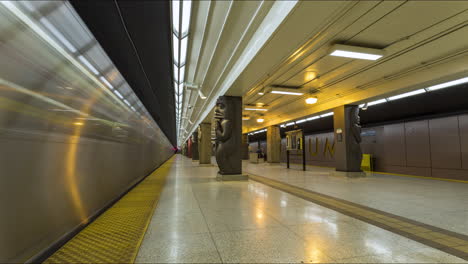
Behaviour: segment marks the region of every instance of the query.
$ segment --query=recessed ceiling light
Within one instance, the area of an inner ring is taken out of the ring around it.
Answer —
[[[310,97],[305,100],[307,104],[314,104],[316,103],[318,99],[315,97]]]
[[[263,117],[259,117],[258,119],[257,117],[257,122],[259,123],[263,123],[264,122],[264,118]]]
[[[382,57],[383,57],[384,53],[383,50],[379,49],[368,48],[355,46],[344,45],[338,44],[334,44],[336,45],[333,45],[329,53],[332,56],[344,57],[357,59],[372,60],[376,60]]]

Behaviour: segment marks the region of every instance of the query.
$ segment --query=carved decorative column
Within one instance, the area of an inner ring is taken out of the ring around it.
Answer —
[[[278,163],[280,162],[281,140],[280,134],[280,130],[279,126],[269,126],[267,129],[267,162],[272,163]]]
[[[201,165],[204,164],[211,164],[211,154],[212,150],[211,141],[211,124],[209,123],[203,123],[199,125],[198,138],[199,144],[198,146],[200,155],[199,158],[199,162]]]
[[[350,176],[365,176],[365,173],[361,169],[362,153],[360,144],[361,142],[361,130],[359,114],[359,107],[354,105],[344,105],[334,109],[334,124],[335,146],[335,152],[336,172],[344,172],[343,175]]]
[[[242,175],[241,144],[242,144],[242,97],[226,96],[222,96],[217,99],[215,110],[216,150],[216,158],[219,169],[217,180],[247,180],[247,176]]]
[[[198,131],[194,131],[192,135],[192,161],[197,161],[199,160],[199,156],[198,137]]]

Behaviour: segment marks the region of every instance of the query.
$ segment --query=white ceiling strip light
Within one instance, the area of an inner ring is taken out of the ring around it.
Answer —
[[[192,3],[191,0],[171,0],[172,8],[172,30],[173,34],[172,38],[173,44],[174,79],[175,81],[174,88],[174,92],[176,99],[176,105],[177,139],[179,137],[181,126],[181,120],[183,96],[183,86],[185,74],[185,66],[187,54],[188,42],[188,37],[190,25],[191,7]]]
[[[400,94],[390,97],[370,102],[367,103],[367,106],[371,106],[380,104],[399,99],[421,94],[428,92],[450,87],[455,86],[461,84],[468,83],[468,77],[458,79],[442,83],[425,88],[412,91]],[[282,124],[281,123],[280,127],[284,128],[291,125],[298,124],[328,116],[332,116],[334,112],[329,112],[324,114],[310,117],[309,118],[303,119],[293,122]],[[266,111],[266,109],[245,108],[245,110],[262,110]],[[366,103],[358,105],[360,109],[366,106]],[[260,131],[249,133],[249,135],[255,134]]]

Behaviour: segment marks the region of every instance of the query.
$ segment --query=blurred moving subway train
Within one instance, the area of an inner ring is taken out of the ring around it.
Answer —
[[[0,6],[0,163],[1,170],[0,185],[0,206],[2,215],[0,219],[0,262],[23,262],[32,260],[46,249],[87,222],[175,153],[172,145],[165,134],[156,123],[72,7],[70,3],[58,1],[1,1]],[[48,10],[47,16],[39,15],[40,8]]]

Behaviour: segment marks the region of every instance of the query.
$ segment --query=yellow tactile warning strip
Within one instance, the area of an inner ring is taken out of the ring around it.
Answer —
[[[466,260],[468,260],[468,236],[425,224],[399,216],[330,196],[308,190],[271,179],[249,173],[249,179],[251,179],[272,187],[278,189],[339,212],[398,234]]]
[[[146,178],[118,201],[111,207],[46,260],[44,263],[133,263],[135,259],[157,203],[165,183],[166,178],[173,162],[173,157],[159,168]]]

